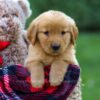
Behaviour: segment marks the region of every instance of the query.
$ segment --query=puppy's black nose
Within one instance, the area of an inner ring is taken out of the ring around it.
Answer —
[[[51,46],[54,51],[56,51],[60,49],[60,45],[58,44],[52,44]]]

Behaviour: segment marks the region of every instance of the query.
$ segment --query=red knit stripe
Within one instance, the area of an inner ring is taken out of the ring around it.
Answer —
[[[0,41],[0,51],[1,51],[8,47],[11,43],[7,41]]]
[[[4,64],[3,63],[3,59],[1,55],[0,57],[0,65]]]

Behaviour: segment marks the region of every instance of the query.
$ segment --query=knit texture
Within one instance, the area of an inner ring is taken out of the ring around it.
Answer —
[[[14,64],[24,64],[25,59],[27,55],[27,47],[23,37],[24,34],[25,36],[25,27],[26,19],[30,16],[31,12],[30,14],[31,11],[28,0],[0,0],[0,68]]]
[[[63,82],[60,86],[56,87],[54,87],[50,86],[49,81],[49,76],[50,66],[48,66],[44,67],[45,73],[45,83],[43,87],[44,88],[38,89],[40,88],[33,88],[30,83],[30,76],[29,72],[25,68],[20,65],[13,65],[5,67],[1,69],[0,70],[0,100],[67,100],[68,97],[73,90],[76,85],[79,78],[80,72],[79,66],[73,65],[69,65],[68,70],[66,74]]]

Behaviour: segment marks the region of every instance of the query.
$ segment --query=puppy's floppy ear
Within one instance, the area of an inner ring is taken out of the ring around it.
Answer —
[[[76,25],[73,25],[71,31],[72,29],[71,39],[71,43],[74,44],[75,44],[76,38],[77,40],[78,33],[78,29]]]
[[[34,45],[36,41],[37,33],[37,24],[34,20],[30,25],[27,32],[27,37],[29,41],[30,42]]]

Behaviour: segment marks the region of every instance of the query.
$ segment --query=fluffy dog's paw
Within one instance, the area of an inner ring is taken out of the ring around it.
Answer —
[[[51,86],[57,86],[61,84],[63,82],[65,74],[67,70],[67,63],[63,61],[57,60],[58,61],[54,61],[51,67],[50,74],[50,82]],[[62,66],[62,67],[61,68],[61,66]]]
[[[50,85],[53,86],[58,86],[62,83],[63,79],[57,77],[55,78],[51,77],[50,80]]]
[[[42,80],[31,80],[32,87],[37,88],[42,88],[44,84],[44,80],[40,79]]]

